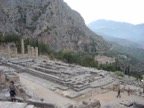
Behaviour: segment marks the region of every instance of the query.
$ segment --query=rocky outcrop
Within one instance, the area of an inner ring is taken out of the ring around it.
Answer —
[[[109,44],[105,41],[101,38],[103,37],[97,35],[88,29],[85,24],[83,19],[80,15],[80,14],[70,8],[67,4],[62,1],[64,0],[0,0],[0,32],[5,33],[15,33],[20,35],[26,38],[28,37],[37,39],[44,42],[50,46],[50,47],[56,51],[63,50],[79,51],[92,52],[107,50],[109,49]]]

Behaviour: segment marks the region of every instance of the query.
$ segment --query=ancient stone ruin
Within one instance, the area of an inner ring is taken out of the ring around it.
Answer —
[[[27,90],[22,87],[20,83],[18,74],[23,74],[21,75],[27,74],[38,77],[38,78],[47,80],[49,82],[44,84],[46,87],[54,92],[70,99],[79,99],[87,97],[91,97],[92,95],[105,93],[111,90],[116,90],[120,87],[123,91],[127,90],[127,84],[128,84],[130,88],[130,85],[136,85],[135,88],[132,88],[135,94],[139,93],[138,89],[142,90],[141,86],[143,86],[141,82],[137,82],[134,78],[120,77],[118,77],[113,73],[102,70],[99,70],[92,68],[83,67],[78,65],[72,64],[67,64],[63,62],[55,60],[56,61],[49,60],[45,60],[39,57],[38,54],[38,49],[36,46],[35,48],[29,45],[27,47],[27,54],[24,50],[23,39],[21,42],[22,49],[21,54],[22,52],[22,56],[13,56],[13,54],[17,54],[17,50],[16,47],[13,53],[12,53],[11,47],[8,44],[7,49],[8,54],[6,57],[4,53],[0,53],[0,84],[1,82],[0,88],[3,92],[0,93],[0,100],[4,101],[5,100],[9,100],[6,95],[8,94],[8,90],[7,90],[9,82],[12,80],[15,82],[18,89],[20,93],[17,98],[18,101],[26,103],[27,104],[22,104],[22,106],[26,106],[33,105],[32,108],[35,106],[35,107],[46,108],[52,108],[61,107],[56,104],[54,104],[46,102],[42,102],[40,98],[35,95],[31,95]],[[91,99],[93,100],[84,101],[80,104],[74,105],[76,104],[68,104],[62,107],[63,108],[100,108],[100,102],[97,100],[95,100]],[[0,103],[1,105],[5,103]],[[7,105],[11,103],[6,103]],[[135,106],[137,105],[135,102]]]
[[[54,83],[54,85],[49,87],[49,89],[53,90],[57,90],[64,91],[68,93],[66,94],[63,92],[63,95],[70,98],[75,98],[81,96],[90,92],[91,90],[91,93],[99,93],[104,92],[99,89],[104,88],[112,88],[113,86],[114,85],[119,83],[116,78],[112,78],[111,75],[112,74],[109,74],[105,71],[101,70],[97,70],[92,68],[87,68],[75,65],[66,64],[59,61],[47,61],[40,59],[19,58],[18,58],[14,58],[16,59],[12,59],[7,62],[6,65],[13,68],[17,70],[18,73],[27,73],[47,80]]]

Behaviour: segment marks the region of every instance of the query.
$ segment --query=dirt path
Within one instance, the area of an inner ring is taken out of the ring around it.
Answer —
[[[55,103],[61,105],[68,104],[66,103],[76,104],[78,102],[83,101],[81,100],[95,99],[99,100],[102,106],[102,107],[108,105],[110,105],[117,106],[112,108],[127,108],[119,105],[122,101],[126,101],[126,100],[130,101],[139,100],[144,100],[144,98],[143,97],[135,96],[137,95],[132,95],[128,96],[127,92],[121,93],[121,98],[116,98],[117,93],[113,91],[108,92],[103,94],[99,94],[93,95],[90,97],[86,97],[82,99],[78,100],[70,99],[60,95],[50,90],[45,86],[42,85],[44,84],[40,84],[45,82],[41,82],[38,80],[39,81],[32,80],[32,77],[24,77],[24,74],[20,74],[22,75],[18,75],[20,76],[20,80],[22,84],[22,85],[26,86],[29,90],[36,94],[40,97],[41,97],[47,101],[51,103]]]
[[[26,79],[20,75],[20,78],[21,84],[28,88],[29,90],[36,94],[40,97],[41,97],[45,100],[51,103],[55,103],[61,105],[67,104],[68,103],[72,103],[72,104],[76,103],[76,102],[68,98],[62,96],[56,93],[55,93],[47,88],[42,86],[42,85],[36,83],[31,81],[32,80]]]
[[[130,95],[132,96],[128,96],[127,93],[121,93],[121,98],[118,98],[116,97],[117,93],[112,91],[108,92],[104,94],[100,94],[96,96],[92,97],[97,99],[100,100],[101,104],[104,105],[113,104],[111,105],[116,104],[117,104],[123,101],[127,100],[131,101],[137,97]]]
[[[102,106],[110,105],[115,106],[117,106],[112,108],[128,108],[123,106],[122,106],[119,104],[123,101],[132,101],[133,103],[134,100],[138,100],[142,101],[143,100],[144,102],[144,97],[140,97],[135,95],[132,95],[128,96],[127,92],[125,92],[121,93],[121,98],[117,98],[117,96],[116,98],[117,92],[112,91],[102,94],[100,94],[92,96],[91,95],[91,99],[95,99],[99,100]]]

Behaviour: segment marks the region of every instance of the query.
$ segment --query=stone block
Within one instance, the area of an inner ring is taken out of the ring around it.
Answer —
[[[90,100],[92,99],[88,100],[89,101],[83,101],[81,105],[78,106],[78,108],[100,108],[101,106],[101,105],[99,101],[95,99]]]
[[[29,105],[25,108],[35,108],[34,105]]]
[[[72,104],[67,104],[62,107],[64,108],[74,108]]]
[[[24,108],[28,105],[26,103],[22,103],[12,102],[0,102],[0,108]]]
[[[11,81],[18,82],[19,80],[19,76],[15,75],[13,75],[7,74],[6,77],[7,81]]]
[[[131,107],[133,104],[133,102],[129,101],[124,101],[119,104],[121,104],[127,107]]]
[[[133,107],[136,108],[144,108],[144,101],[136,101],[133,103]]]
[[[5,83],[6,81],[6,76],[3,74],[1,74],[0,79],[1,83]]]

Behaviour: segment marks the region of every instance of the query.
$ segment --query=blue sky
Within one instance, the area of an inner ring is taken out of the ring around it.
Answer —
[[[86,23],[87,24],[93,21],[100,19],[114,20],[115,21],[126,22],[134,24],[144,23],[144,0],[64,0],[71,8],[79,12],[84,19]]]

